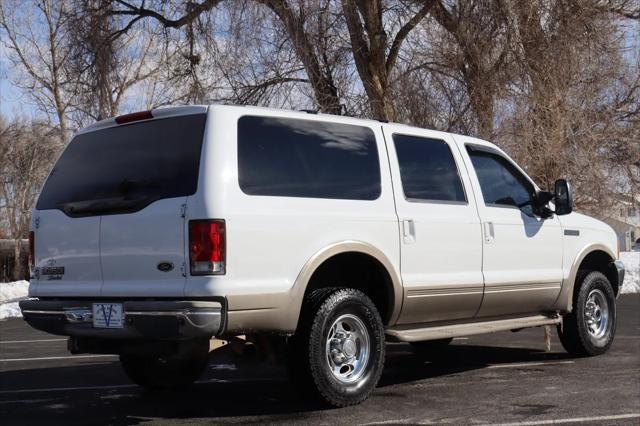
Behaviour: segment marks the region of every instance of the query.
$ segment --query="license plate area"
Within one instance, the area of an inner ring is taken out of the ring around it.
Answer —
[[[92,303],[93,328],[123,328],[123,305],[120,303]]]

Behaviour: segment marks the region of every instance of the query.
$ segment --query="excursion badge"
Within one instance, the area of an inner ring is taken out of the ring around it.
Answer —
[[[65,272],[65,267],[61,266],[56,266],[56,262],[55,259],[52,259],[47,262],[47,266],[41,267],[38,273],[42,276],[47,276],[47,280],[57,280],[61,279]]]

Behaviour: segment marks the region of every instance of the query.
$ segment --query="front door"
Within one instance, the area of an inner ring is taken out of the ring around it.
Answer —
[[[483,292],[481,227],[470,182],[460,155],[449,135],[433,131],[412,129],[409,133],[407,127],[387,125],[384,129],[391,163],[398,167],[391,167],[397,211],[400,221],[401,273],[404,289],[404,301],[399,323],[404,324],[472,318],[476,314],[481,302]]]
[[[555,216],[544,219],[535,214],[532,202],[536,189],[528,177],[504,154],[490,147],[474,145],[466,145],[466,153],[475,172],[472,180],[479,199],[478,209],[482,223],[483,237],[483,272],[485,280],[485,293],[478,317],[541,312],[551,307],[559,294],[562,278],[562,233],[559,221]]]

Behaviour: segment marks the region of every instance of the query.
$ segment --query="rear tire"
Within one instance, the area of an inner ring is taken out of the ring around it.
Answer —
[[[616,300],[611,284],[605,275],[598,271],[593,271],[588,273],[577,283],[580,287],[574,298],[572,312],[563,318],[563,324],[558,327],[558,334],[561,342],[566,351],[572,355],[581,357],[599,355],[605,353],[611,345],[614,339],[616,328]]]
[[[199,378],[208,364],[208,356],[209,344],[208,340],[194,342],[185,353],[175,354],[141,355],[131,354],[120,354],[120,361],[123,368],[128,377],[136,384],[150,390],[173,390],[189,386]]]
[[[363,292],[353,289],[332,289],[315,290],[305,300],[299,327],[290,344],[289,363],[289,371],[295,383],[302,387],[306,394],[334,407],[343,407],[357,404],[365,400],[374,391],[383,370],[385,351],[384,329],[381,318],[373,302]]]

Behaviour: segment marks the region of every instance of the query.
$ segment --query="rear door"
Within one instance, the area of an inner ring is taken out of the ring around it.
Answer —
[[[103,142],[109,145],[109,149],[103,151],[104,172],[111,183],[119,187],[118,192],[131,199],[150,200],[149,204],[137,211],[102,215],[100,239],[103,279],[102,296],[183,296],[186,275],[184,209],[188,195],[196,193],[201,150],[206,116],[202,114],[166,118],[108,129]]]
[[[478,310],[483,296],[482,248],[480,223],[472,191],[464,189],[470,187],[469,179],[454,141],[448,134],[425,130],[410,129],[411,134],[405,126],[385,125],[385,137],[389,151],[392,170],[397,211],[401,224],[401,275],[405,291],[400,323],[415,323],[472,318]]]
[[[109,215],[102,218],[100,241],[103,276],[104,283],[101,292],[101,296],[133,296],[146,297],[179,296],[183,295],[185,280],[185,250],[184,219],[181,212],[187,197],[181,197],[156,201],[135,214]]]
[[[43,228],[47,222],[43,216],[40,220],[41,227],[36,238],[36,246],[46,246],[48,251],[55,252],[65,245],[82,248],[90,244],[92,251],[84,250],[83,269],[101,284],[97,287],[89,284],[80,276],[72,275],[81,287],[91,288],[91,295],[106,297],[143,296],[147,297],[180,296],[184,293],[185,275],[185,237],[184,208],[188,197],[196,192],[206,113],[157,118],[118,125],[80,134],[72,141],[56,166],[58,172],[52,174],[45,185],[41,199],[54,199],[45,206],[56,210],[46,212],[48,216],[57,217],[58,236],[51,228]],[[69,290],[68,295],[81,295],[73,290]],[[52,191],[53,187],[61,187],[60,191]],[[65,223],[70,224],[65,228],[59,228]]]
[[[99,235],[100,217],[71,218],[60,210],[48,208],[40,211],[36,210],[34,215],[35,255],[37,262],[34,277],[38,284],[36,296],[59,296],[72,294],[76,296],[99,296],[102,281],[99,253]],[[47,200],[41,197],[40,208],[48,207]]]

